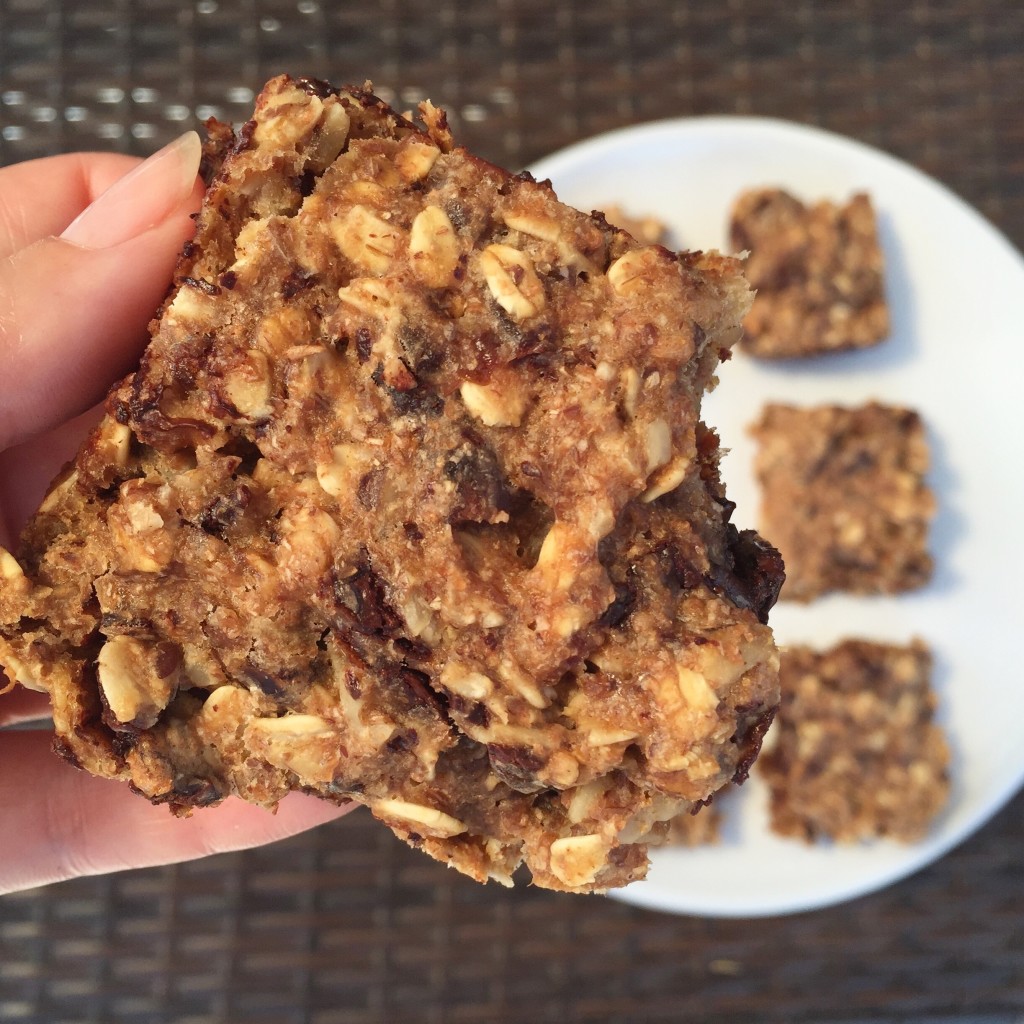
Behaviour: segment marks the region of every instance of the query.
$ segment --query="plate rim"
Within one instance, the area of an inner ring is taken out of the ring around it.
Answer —
[[[864,141],[819,126],[772,116],[731,114],[700,114],[654,119],[615,128],[577,141],[531,162],[525,169],[540,181],[554,180],[546,165],[559,163],[608,148],[611,144],[630,137],[662,134],[669,135],[677,131],[705,128],[715,131],[740,128],[782,131],[853,149],[870,158],[880,160],[892,170],[904,175],[953,203],[960,211],[993,236],[994,240],[1024,267],[1024,253],[994,222],[945,183],[898,156]],[[554,182],[556,197],[559,187]]]
[[[881,148],[820,126],[770,116],[731,114],[706,114],[661,118],[615,128],[578,141],[531,162],[526,169],[540,180],[550,180],[558,196],[560,173],[579,173],[581,161],[601,159],[625,144],[647,144],[661,138],[677,139],[681,136],[749,132],[789,136],[850,152],[879,164],[900,177],[911,187],[925,190],[935,200],[951,205],[1014,265],[1024,282],[1024,254],[994,222],[943,182],[905,160]],[[612,899],[645,909],[708,918],[749,919],[796,914],[833,907],[892,886],[935,863],[959,845],[967,841],[1004,809],[1024,786],[1024,758],[1015,772],[997,779],[987,798],[978,802],[955,831],[917,844],[910,856],[874,877],[853,881],[832,891],[811,893],[805,899],[765,900],[743,906],[709,905],[698,900],[674,899],[674,894],[647,887],[642,880],[608,894]]]

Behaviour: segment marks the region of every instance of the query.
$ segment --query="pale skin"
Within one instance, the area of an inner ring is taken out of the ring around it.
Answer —
[[[112,154],[74,154],[23,163],[0,170],[0,546],[16,550],[18,533],[61,465],[71,456],[99,414],[97,408],[109,386],[132,367],[146,342],[146,325],[166,294],[178,253],[193,229],[191,215],[198,207],[203,188],[198,178],[199,140],[192,132],[144,162]],[[135,795],[122,783],[94,778],[62,761],[51,751],[47,696],[16,685],[0,696],[0,816],[6,837],[0,862],[0,894],[74,877],[177,862],[273,842],[336,818],[347,810],[301,794],[290,794],[274,813],[233,799],[183,820]],[[39,723],[40,728],[16,732],[4,727],[21,722]]]

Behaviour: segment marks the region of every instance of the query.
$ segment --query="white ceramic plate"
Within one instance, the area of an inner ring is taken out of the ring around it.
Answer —
[[[623,889],[619,898],[645,907],[707,916],[757,916],[817,908],[881,888],[934,860],[989,819],[1024,781],[1024,686],[1016,650],[1024,620],[1024,552],[1018,519],[1024,511],[1021,439],[1024,435],[1024,262],[1011,245],[971,208],[935,181],[888,155],[824,131],[773,120],[715,117],[666,121],[622,130],[571,147],[530,168],[538,178],[550,178],[563,201],[587,210],[618,202],[629,214],[655,214],[669,224],[676,248],[725,247],[726,215],[734,197],[744,188],[777,184],[806,199],[843,199],[858,189],[870,192],[879,214],[893,324],[892,337],[874,350],[833,355],[794,364],[761,364],[739,353],[721,369],[721,388],[705,401],[705,419],[719,429],[728,454],[722,469],[740,528],[755,525],[758,495],[751,473],[752,445],[745,432],[767,400],[854,404],[874,398],[919,409],[929,430],[935,466],[929,478],[941,505],[932,536],[937,569],[933,583],[921,592],[892,598],[831,597],[807,606],[778,605],[771,620],[780,641],[827,645],[847,635],[903,642],[916,635],[926,639],[936,655],[935,684],[954,753],[951,803],[925,842],[910,846],[881,842],[850,848],[808,845],[775,837],[767,829],[767,792],[756,776],[723,806],[728,821],[723,844],[701,850],[655,850],[649,879]]]

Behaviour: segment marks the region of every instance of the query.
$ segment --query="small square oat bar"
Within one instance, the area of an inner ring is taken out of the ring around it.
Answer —
[[[872,403],[859,407],[821,406],[808,409],[769,403],[752,432],[759,444],[754,470],[763,489],[761,515],[763,533],[781,550],[787,574],[781,597],[805,602],[834,590],[861,594],[902,592],[924,585],[932,574],[932,560],[926,547],[929,524],[935,513],[935,498],[923,480],[930,457],[923,425],[917,412],[904,408]]]
[[[718,844],[721,838],[722,814],[717,802],[675,816],[668,824],[666,845],[678,847],[694,847]]]
[[[947,801],[949,749],[942,730],[932,721],[936,700],[930,685],[931,653],[920,640],[902,647],[849,638],[823,653],[801,646],[783,651],[781,662],[782,704],[758,767],[770,788],[771,828],[777,833],[810,841],[823,837],[850,843],[884,836],[908,843],[920,839]]]
[[[732,245],[736,251],[748,250],[747,277],[758,293],[745,322],[745,351],[763,358],[797,357],[875,345],[889,334],[889,317],[884,295],[884,260],[877,233],[875,213],[868,195],[856,194],[843,206],[824,201],[808,206],[780,189],[759,189],[742,194],[733,207],[730,229]]]
[[[639,241],[647,245],[661,244],[665,243],[668,233],[667,225],[661,219],[649,214],[629,213],[617,204],[608,204],[602,211],[608,223],[613,226],[625,231]]]

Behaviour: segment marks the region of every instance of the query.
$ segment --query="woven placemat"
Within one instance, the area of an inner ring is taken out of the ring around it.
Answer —
[[[312,833],[266,848],[185,865],[73,882],[4,898],[0,905],[0,1021],[214,1024],[378,1024],[403,1021],[554,1024],[654,1021],[960,1021],[1008,1024],[1024,1018],[1024,860],[1020,857],[1024,800],[1019,800],[983,831],[935,866],[888,890],[836,908],[779,919],[739,921],[676,917],[634,909],[606,898],[562,896],[538,890],[482,887],[404,847],[362,810]]]
[[[607,900],[480,887],[403,847],[362,812],[277,846],[176,867],[77,881],[0,900],[0,1021],[160,1024],[471,1022],[805,1021],[1021,1024],[1024,1007],[1024,797],[963,846],[912,879],[843,907],[771,921],[711,921],[652,914]],[[710,113],[764,114],[816,124],[884,148],[941,179],[1024,245],[1024,126],[1019,95],[1024,74],[1024,5],[1016,0],[815,3],[810,0],[729,0],[721,4],[635,0],[382,1],[365,7],[325,0],[0,0],[0,163],[88,147],[145,154],[208,116],[243,121],[261,82],[280,70],[354,82],[371,76],[383,97],[405,108],[428,96],[449,108],[459,140],[495,161],[516,168],[584,136],[647,119]]]
[[[356,83],[372,77],[382,97],[403,108],[428,96],[448,108],[460,140],[483,155],[515,168],[584,136],[649,119],[712,113],[760,114],[817,124],[889,150],[943,180],[1003,227],[1018,244],[1024,242],[1024,120],[1018,112],[1024,44],[1024,5],[1015,0],[922,0],[896,5],[884,0],[817,3],[810,0],[733,0],[720,4],[650,0],[491,0],[486,5],[446,0],[359,5],[312,0],[0,0],[0,163],[74,149],[98,148],[145,154],[207,116],[243,121],[263,80],[282,71]]]

